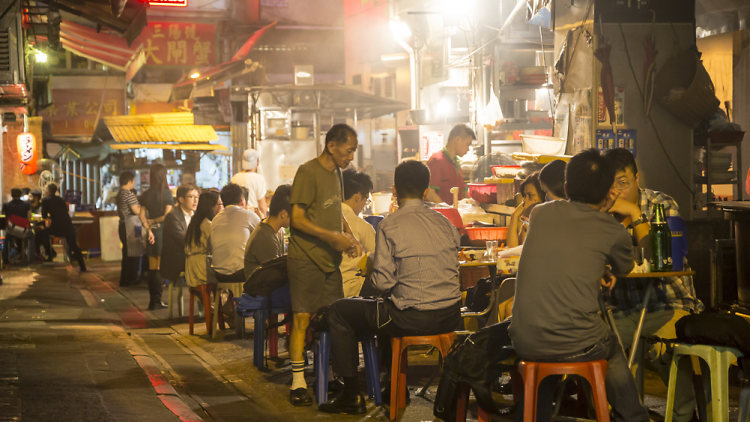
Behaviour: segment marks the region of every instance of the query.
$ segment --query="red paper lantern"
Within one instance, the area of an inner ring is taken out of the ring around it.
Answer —
[[[18,135],[17,140],[17,144],[18,158],[23,175],[24,174],[30,175],[35,173],[37,169],[37,144],[36,139],[33,133],[24,132]]]

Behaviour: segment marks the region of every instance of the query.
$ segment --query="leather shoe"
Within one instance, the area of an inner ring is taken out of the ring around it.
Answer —
[[[342,392],[344,388],[344,384],[340,381],[336,379],[328,382],[327,391],[330,395],[331,394],[337,395]],[[316,396],[317,394],[317,382],[313,384],[313,390]]]
[[[292,405],[297,406],[307,406],[312,405],[312,398],[308,393],[306,388],[298,388],[290,391],[290,401]]]
[[[151,303],[148,308],[148,310],[154,310],[168,308],[168,305],[160,301],[152,303]]]
[[[350,396],[343,393],[331,400],[319,405],[319,410],[326,413],[339,414],[339,413],[354,414],[363,414],[367,412],[365,398],[361,393],[355,396]]]

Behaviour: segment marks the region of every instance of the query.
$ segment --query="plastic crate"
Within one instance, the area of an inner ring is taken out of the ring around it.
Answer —
[[[469,196],[473,199],[480,203],[496,203],[497,199],[497,190],[495,184],[475,184],[471,183],[467,185],[469,192]]]
[[[465,229],[468,236],[472,243],[477,246],[486,246],[486,241],[497,240],[498,242],[498,246],[507,239],[507,235],[508,227],[472,227]]]

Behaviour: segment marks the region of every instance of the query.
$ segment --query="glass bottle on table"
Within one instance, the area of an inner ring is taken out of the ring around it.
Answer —
[[[672,270],[671,236],[671,232],[667,224],[664,212],[664,208],[663,204],[654,204],[654,211],[650,229],[651,255],[652,259],[651,270],[655,272],[668,272]]]

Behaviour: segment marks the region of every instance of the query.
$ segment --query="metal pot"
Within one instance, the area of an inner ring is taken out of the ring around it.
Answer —
[[[430,115],[429,110],[425,109],[414,109],[409,111],[412,121],[417,125],[424,125],[429,124],[430,120]]]
[[[504,103],[504,107],[502,107],[503,114],[506,119],[527,120],[528,116],[527,107],[527,100],[519,99],[509,99]]]

